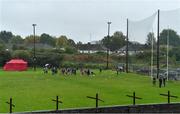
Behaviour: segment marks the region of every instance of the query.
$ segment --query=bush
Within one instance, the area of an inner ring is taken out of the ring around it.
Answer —
[[[13,52],[12,57],[13,58],[22,59],[26,61],[30,62],[30,53],[28,51],[24,50],[17,50]]]
[[[0,66],[3,66],[7,61],[11,59],[11,53],[8,51],[0,51]]]
[[[63,62],[61,65],[61,67],[66,67],[66,68],[70,67],[75,68],[85,68],[98,69],[100,68],[105,69],[106,68],[106,64],[102,64],[90,63],[81,63],[67,62]],[[112,66],[111,64],[110,66]]]
[[[101,52],[100,51],[96,52],[97,55],[101,55],[106,56],[108,54],[105,52]]]
[[[77,51],[75,48],[71,47],[66,47],[65,49],[65,53],[69,54],[73,54],[78,52]]]
[[[50,52],[46,51],[42,52],[37,52],[36,55],[37,60],[36,61],[36,65],[43,67],[44,65],[48,63],[48,64],[52,64],[51,65],[59,67],[59,66],[63,59],[63,55],[59,53]]]

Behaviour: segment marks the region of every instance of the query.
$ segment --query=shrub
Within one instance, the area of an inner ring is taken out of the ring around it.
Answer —
[[[69,54],[73,54],[78,52],[77,51],[75,48],[71,47],[66,47],[65,49],[65,53]]]
[[[12,58],[22,59],[26,61],[30,62],[30,53],[28,51],[24,50],[15,50],[12,55]]]
[[[11,55],[12,54],[8,51],[0,51],[0,66],[3,66],[9,59],[10,61]]]
[[[63,59],[63,55],[59,53],[50,52],[46,51],[43,52],[37,52],[36,55],[36,59],[37,57],[36,63],[37,65],[43,67],[46,63],[47,65],[47,63],[52,65],[53,66],[57,66],[58,68]]]

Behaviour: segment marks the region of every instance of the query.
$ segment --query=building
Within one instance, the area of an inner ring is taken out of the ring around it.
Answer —
[[[81,53],[91,53],[104,52],[106,53],[107,52],[107,48],[103,46],[100,44],[93,44],[87,43],[89,44],[82,44],[78,46],[78,52]]]
[[[137,43],[131,43],[130,45],[129,43],[128,50],[128,54],[130,55],[139,54],[137,53],[142,53],[145,51],[143,51],[145,47],[144,45]],[[127,47],[126,45],[121,48],[115,51],[116,54],[120,56],[122,56],[126,55],[126,51]]]

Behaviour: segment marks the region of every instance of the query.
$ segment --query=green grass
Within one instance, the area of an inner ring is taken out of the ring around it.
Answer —
[[[132,91],[136,91],[136,95],[143,98],[142,100],[137,100],[137,104],[158,103],[163,103],[167,102],[167,98],[163,97],[158,94],[162,93],[166,93],[169,89],[173,95],[180,96],[179,85],[180,87],[180,81],[170,81],[167,83],[167,87],[163,88],[153,87],[150,77],[133,74],[120,73],[118,76],[115,71],[104,71],[100,74],[98,70],[94,72],[97,74],[92,77],[83,76],[79,75],[79,73],[75,76],[63,76],[60,74],[53,76],[49,73],[50,74],[44,74],[40,69],[36,72],[32,71],[18,72],[10,72],[0,71],[0,112],[8,112],[9,109],[8,104],[4,103],[11,97],[13,98],[13,103],[17,106],[12,110],[15,112],[31,111],[40,110],[55,110],[55,102],[51,102],[53,98],[54,100],[57,94],[64,103],[58,107],[63,108],[95,107],[95,100],[87,99],[86,96],[95,96],[96,93],[99,93],[100,98],[106,102],[100,104],[100,106],[121,105],[126,105],[132,103],[132,99],[126,96],[127,94],[132,95]],[[180,102],[180,99],[172,99],[172,102]]]

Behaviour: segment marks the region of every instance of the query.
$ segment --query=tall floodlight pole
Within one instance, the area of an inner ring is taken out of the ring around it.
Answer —
[[[151,79],[153,79],[153,61],[154,57],[153,59],[154,53],[153,55],[154,51],[153,53],[154,49],[153,47],[154,45],[153,35],[153,31],[152,29],[151,42]]]
[[[169,80],[169,30],[170,30],[168,26],[167,40],[167,80]]]
[[[35,30],[36,24],[32,24],[33,28],[34,41],[34,48],[33,52],[34,56],[33,59],[33,63],[34,71],[36,71],[36,61],[35,48]]]
[[[128,41],[129,43],[128,34],[128,18],[127,21],[127,29],[126,42],[126,73],[128,73]]]
[[[157,78],[159,78],[159,43],[160,45],[159,40],[159,20],[160,10],[158,10],[158,18],[157,22],[158,20],[157,27]]]
[[[110,24],[113,22],[107,22],[108,26],[108,34],[107,38],[108,38],[107,51],[107,65],[106,67],[108,70],[109,66],[109,44],[110,34],[109,36],[110,32]]]

